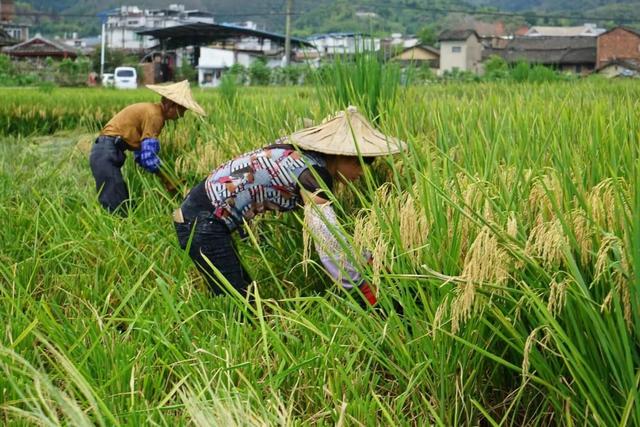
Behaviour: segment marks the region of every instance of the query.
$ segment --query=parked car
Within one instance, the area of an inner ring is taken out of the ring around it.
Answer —
[[[137,73],[135,68],[131,67],[117,67],[114,74],[115,74],[114,78],[115,82],[115,87],[119,89],[137,89]]]
[[[114,74],[112,73],[103,73],[101,82],[103,87],[113,87],[114,85]]]

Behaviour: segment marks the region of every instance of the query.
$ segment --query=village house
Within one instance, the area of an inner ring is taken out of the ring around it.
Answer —
[[[379,51],[381,42],[379,38],[374,38],[366,34],[354,32],[333,32],[335,33],[318,34],[308,37],[307,40],[318,53],[322,56],[344,55],[345,54],[350,55],[364,51]]]
[[[19,42],[29,40],[29,30],[30,26],[25,24],[20,24],[13,22],[2,21],[4,22],[0,22],[0,29],[4,30],[10,37]]]
[[[100,49],[101,40],[101,36],[83,37],[79,37],[78,33],[74,33],[68,34],[65,33],[63,37],[54,37],[54,41],[60,44],[64,44],[65,45],[73,48],[80,52],[84,55],[91,55],[96,49]]]
[[[467,71],[480,74],[482,67],[482,55],[483,47],[479,36],[475,30],[446,30],[440,34],[439,38],[440,46],[440,59],[439,76],[447,72],[463,71]]]
[[[391,33],[390,37],[385,37],[380,40],[381,49],[385,49],[394,48],[401,50],[413,47],[420,44],[420,40],[417,36],[411,35],[406,36],[401,33]]]
[[[437,70],[440,64],[440,52],[438,49],[425,45],[417,45],[405,49],[397,55],[391,58],[391,61],[396,62],[404,66],[423,66]]]
[[[626,27],[616,27],[600,35],[597,41],[597,60],[596,67],[600,68],[611,62],[618,61],[632,61],[640,62],[640,32]]]
[[[499,56],[511,64],[522,61],[532,64],[544,65],[563,72],[570,72],[580,74],[586,74],[592,72],[596,65],[596,48],[597,38],[580,36],[573,37],[561,36],[539,36],[533,37],[525,36],[515,38],[507,43],[505,47],[500,49],[492,48],[484,49],[483,58],[487,59],[493,55]]]
[[[236,64],[248,68],[253,62],[259,58],[266,58],[261,52],[234,50],[219,48],[201,47],[198,65],[198,82],[201,87],[216,87],[220,85],[222,77],[226,71]],[[273,68],[281,64],[281,56],[267,58],[266,63],[268,67]]]
[[[63,59],[67,58],[74,59],[78,56],[75,49],[69,47],[47,39],[37,34],[35,37],[23,42],[9,47],[5,47],[2,52],[8,55],[15,60],[27,60],[35,62],[42,61],[47,58],[58,59]]]
[[[404,35],[401,33],[393,33],[388,37],[384,37],[380,39],[380,49],[385,60],[387,60],[397,55],[406,49],[416,46],[420,44],[420,40],[417,36],[411,35]]]

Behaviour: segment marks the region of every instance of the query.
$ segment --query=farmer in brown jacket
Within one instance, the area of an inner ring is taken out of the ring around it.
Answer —
[[[147,87],[162,96],[160,103],[136,103],[125,108],[118,113],[105,125],[91,150],[90,163],[101,205],[110,212],[126,213],[126,206],[122,203],[129,199],[129,194],[120,169],[124,163],[126,149],[134,152],[135,161],[144,169],[159,176],[169,191],[176,191],[170,180],[160,169],[160,160],[158,156],[160,149],[159,135],[167,120],[175,120],[183,116],[187,108],[201,115],[205,115],[204,109],[193,100],[188,81],[166,85],[148,85]]]

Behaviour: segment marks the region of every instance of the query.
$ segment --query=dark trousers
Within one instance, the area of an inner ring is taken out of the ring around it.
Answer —
[[[203,211],[191,218],[185,218],[183,223],[174,223],[180,246],[186,250],[191,238],[191,242],[188,253],[198,269],[202,272],[207,281],[209,288],[214,295],[226,294],[226,288],[219,280],[211,265],[215,267],[230,284],[235,289],[244,296],[252,280],[242,265],[239,258],[229,229],[223,222],[214,217],[211,212]]]
[[[121,168],[125,161],[125,155],[124,150],[116,145],[113,138],[100,136],[93,145],[90,156],[90,165],[96,184],[96,189],[99,194],[98,198],[101,205],[111,213],[118,212],[126,215],[127,207],[126,202],[129,198],[129,193],[121,172]]]

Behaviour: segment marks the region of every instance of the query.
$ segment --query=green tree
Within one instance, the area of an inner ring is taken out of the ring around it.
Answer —
[[[421,29],[418,33],[418,38],[420,39],[420,43],[424,45],[433,46],[437,41],[437,32],[435,26],[431,25],[427,25]]]

